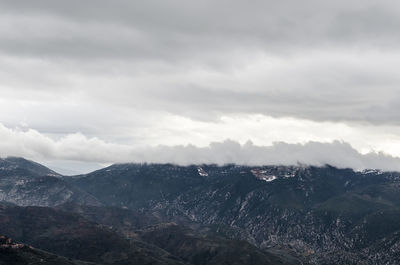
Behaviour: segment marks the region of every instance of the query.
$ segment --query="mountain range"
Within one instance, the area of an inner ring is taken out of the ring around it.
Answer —
[[[256,264],[400,264],[400,173],[375,170],[355,171],[351,169],[339,169],[328,165],[323,167],[297,166],[276,166],[202,165],[180,166],[169,164],[118,164],[83,175],[63,176],[37,163],[21,158],[0,158],[0,233],[6,241],[10,238],[19,244],[25,244],[23,248],[3,248],[13,250],[6,255],[0,246],[0,264],[11,257],[29,260],[41,255],[47,260],[46,255],[75,264]]]

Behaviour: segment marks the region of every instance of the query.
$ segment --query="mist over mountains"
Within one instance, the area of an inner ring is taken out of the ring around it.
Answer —
[[[0,155],[12,155],[38,158],[44,162],[49,161],[60,161],[56,164],[58,168],[73,166],[72,170],[80,172],[86,172],[90,169],[96,167],[100,168],[102,164],[135,162],[140,163],[171,163],[179,165],[202,164],[214,164],[223,165],[229,163],[241,165],[297,165],[302,164],[314,166],[323,166],[327,164],[340,168],[352,168],[357,171],[371,168],[392,171],[400,171],[400,159],[384,153],[371,152],[362,154],[349,144],[342,141],[324,142],[307,142],[303,144],[293,144],[282,142],[276,142],[268,146],[261,146],[248,141],[244,144],[231,140],[226,140],[222,142],[213,142],[204,147],[198,147],[192,144],[171,146],[162,145],[154,146],[134,146],[107,142],[95,137],[90,139],[82,134],[72,134],[57,140],[51,138],[32,129],[26,131],[10,129],[0,124],[0,137],[5,140],[0,143]]]
[[[400,40],[400,2],[395,0],[302,0],[259,1],[221,0],[188,1],[184,0],[84,0],[55,1],[51,0],[0,0],[0,265],[54,264],[68,265],[400,265]]]

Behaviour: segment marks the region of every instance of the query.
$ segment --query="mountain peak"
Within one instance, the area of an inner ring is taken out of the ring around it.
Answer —
[[[19,171],[21,170],[30,173],[31,175],[38,176],[46,176],[61,177],[62,175],[36,162],[20,157],[15,157],[11,156],[4,158],[0,158],[0,170],[3,171]]]

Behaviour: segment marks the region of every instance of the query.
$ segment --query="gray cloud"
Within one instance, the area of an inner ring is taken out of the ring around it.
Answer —
[[[31,59],[31,68],[11,68],[9,61],[3,65],[3,89],[44,91],[50,94],[76,90],[79,97],[88,96],[92,100],[117,106],[122,105],[165,111],[202,119],[212,119],[226,113],[261,113],[272,116],[289,116],[321,121],[325,120],[398,124],[400,118],[398,87],[400,83],[397,72],[400,52],[397,32],[400,25],[400,5],[395,1],[338,1],[327,3],[319,1],[251,1],[203,1],[199,3],[184,1],[67,1],[13,1],[1,0],[0,5],[3,14],[0,29],[0,53],[15,63],[24,64]]]
[[[111,2],[107,1],[70,1],[63,3],[59,1],[11,1],[3,0],[0,4],[6,13],[21,14],[25,17],[38,16],[60,19],[74,25],[82,25],[83,31],[89,25],[103,27],[105,32],[113,35],[92,34],[86,31],[91,50],[99,49],[99,56],[104,56],[103,43],[90,43],[91,39],[106,41],[117,47],[122,43],[118,40],[127,41],[126,35],[133,32],[140,32],[166,44],[171,43],[164,49],[174,51],[172,58],[183,48],[191,50],[206,45],[208,49],[219,43],[231,46],[253,43],[261,48],[279,47],[302,48],[306,46],[335,45],[339,44],[352,45],[397,45],[398,36],[397,31],[400,21],[399,17],[400,7],[396,1],[339,1],[324,3],[315,0],[298,2],[294,1],[254,1],[250,2],[240,1],[203,1],[199,3],[179,0],[157,1],[131,1],[119,0]],[[73,40],[73,31],[61,32],[51,36],[62,41]],[[72,45],[70,50],[73,54],[76,46]],[[130,50],[125,50],[125,55],[130,55]],[[106,26],[118,26],[119,28],[110,28]],[[79,27],[77,27],[74,33],[79,33]],[[114,39],[119,35],[122,39]],[[45,38],[42,43],[50,40]],[[146,43],[151,46],[155,43]]]
[[[259,141],[248,155],[244,146],[240,147],[237,161],[247,161],[247,156],[259,162],[254,154],[260,145],[270,146],[271,139],[293,143],[304,143],[308,141],[333,141],[332,131],[339,128],[335,139],[347,141],[359,151],[383,150],[393,155],[400,154],[396,150],[399,139],[400,123],[399,86],[400,50],[398,29],[400,25],[400,3],[390,0],[378,1],[344,0],[325,2],[314,0],[300,1],[192,1],[174,0],[158,1],[98,0],[80,1],[24,0],[20,1],[0,0],[0,123],[12,129],[24,122],[35,141],[27,141],[29,148],[14,139],[17,150],[3,143],[2,154],[24,154],[30,157],[50,157],[54,159],[77,159],[100,162],[115,161],[114,155],[134,159],[153,159],[135,154],[131,147],[152,144],[176,145],[177,140],[201,146],[228,138],[243,142],[240,132],[248,139]],[[263,126],[257,127],[257,121],[252,120],[249,126],[255,129],[240,131],[240,124],[223,122],[228,118],[255,117],[260,114]],[[353,153],[351,166],[364,165],[369,161],[392,161],[387,156],[362,155]],[[196,149],[194,157],[198,161],[210,155],[207,151],[217,147],[211,146],[206,149]],[[353,151],[339,141],[320,148]],[[171,147],[149,149],[146,153],[158,152],[154,157],[177,150]],[[270,121],[269,117],[284,120],[280,126],[286,130],[278,133],[272,128],[276,121]],[[263,149],[262,153],[279,152],[284,149],[284,143]],[[298,148],[310,151],[318,143],[310,143]],[[97,152],[97,148],[115,150],[104,156]],[[317,157],[305,156],[310,158],[307,162],[323,163]],[[314,129],[302,130],[301,123],[306,123]],[[190,146],[185,146],[183,154],[191,151]],[[299,146],[291,145],[291,152]],[[293,163],[297,159],[287,158]],[[310,121],[319,123],[311,126]],[[70,143],[75,149],[67,148]]]

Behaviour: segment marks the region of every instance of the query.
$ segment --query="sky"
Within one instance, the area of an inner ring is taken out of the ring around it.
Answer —
[[[83,173],[112,163],[131,162],[170,162],[184,165],[193,163],[286,164],[330,165],[357,169],[376,168],[387,170],[400,170],[400,37],[400,2],[387,0],[287,1],[166,0],[160,1],[112,0],[61,1],[55,0],[0,0],[0,156],[21,156],[41,162],[65,174]]]

